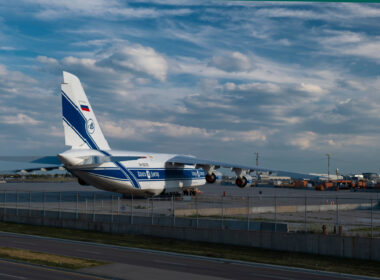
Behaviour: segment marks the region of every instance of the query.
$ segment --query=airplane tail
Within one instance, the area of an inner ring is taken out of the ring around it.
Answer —
[[[104,136],[98,123],[93,110],[89,102],[79,79],[74,75],[64,71],[63,74],[63,82],[61,86],[62,92],[62,106],[63,122],[65,137],[65,144],[72,147],[74,149],[86,149],[109,150],[110,148]]]

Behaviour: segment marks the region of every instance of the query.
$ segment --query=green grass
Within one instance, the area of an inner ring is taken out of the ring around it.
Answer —
[[[25,262],[43,265],[63,268],[72,269],[79,269],[101,265],[106,264],[106,262],[102,262],[98,261],[72,257],[63,256],[52,254],[20,249],[0,247],[0,258],[15,260],[23,261]]]
[[[211,257],[232,259],[255,262],[298,267],[344,273],[380,277],[380,262],[374,261],[366,261],[324,256],[318,256],[309,254],[299,253],[284,252],[248,247],[198,242],[183,241],[172,239],[137,235],[121,234],[112,234],[79,230],[46,227],[0,222],[0,230],[4,231],[52,237],[109,244],[134,247],[199,255]]]
[[[371,227],[356,227],[358,228],[353,228],[348,231],[352,232],[371,232]],[[375,232],[380,232],[380,227],[374,227],[373,230]]]

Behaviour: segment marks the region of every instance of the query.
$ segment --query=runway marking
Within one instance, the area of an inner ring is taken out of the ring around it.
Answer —
[[[188,266],[188,265],[176,262],[167,261],[157,260],[152,260],[156,263],[168,264],[173,265],[184,266]]]
[[[27,278],[20,276],[11,275],[11,274],[0,273],[0,276],[4,276],[18,279],[27,279]]]

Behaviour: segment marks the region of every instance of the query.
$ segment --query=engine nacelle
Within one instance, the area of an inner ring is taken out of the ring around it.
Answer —
[[[252,183],[252,177],[249,175],[245,175],[241,177],[237,177],[236,180],[236,185],[240,188],[244,188],[251,185]]]
[[[207,173],[206,176],[206,182],[209,183],[221,182],[222,178],[222,173],[217,171],[212,172],[211,174]]]
[[[88,184],[83,180],[80,178],[78,178],[78,183],[81,185],[85,186],[89,186],[89,184]]]

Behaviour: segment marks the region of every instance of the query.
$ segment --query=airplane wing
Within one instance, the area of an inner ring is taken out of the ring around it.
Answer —
[[[209,160],[200,159],[195,157],[183,155],[179,155],[172,158],[167,161],[167,163],[175,165],[196,165],[196,167],[204,169],[207,174],[206,177],[206,181],[210,183],[215,183],[217,176],[214,170],[221,168],[229,168],[234,171],[237,177],[236,184],[240,187],[245,187],[253,179],[250,177],[250,173],[256,171],[261,172],[276,173],[277,175],[290,177],[293,179],[307,179],[318,180],[320,177],[304,173],[290,172],[286,171],[263,168],[259,168],[255,166],[250,166]]]
[[[254,171],[268,172],[272,172],[274,170],[264,168],[260,168],[252,166],[241,165],[209,160],[200,159],[195,157],[187,156],[176,156],[167,161],[169,163],[176,164],[180,164],[197,165],[202,168],[208,166],[212,166],[216,169],[223,167],[224,168],[243,169],[247,171],[247,173]]]

